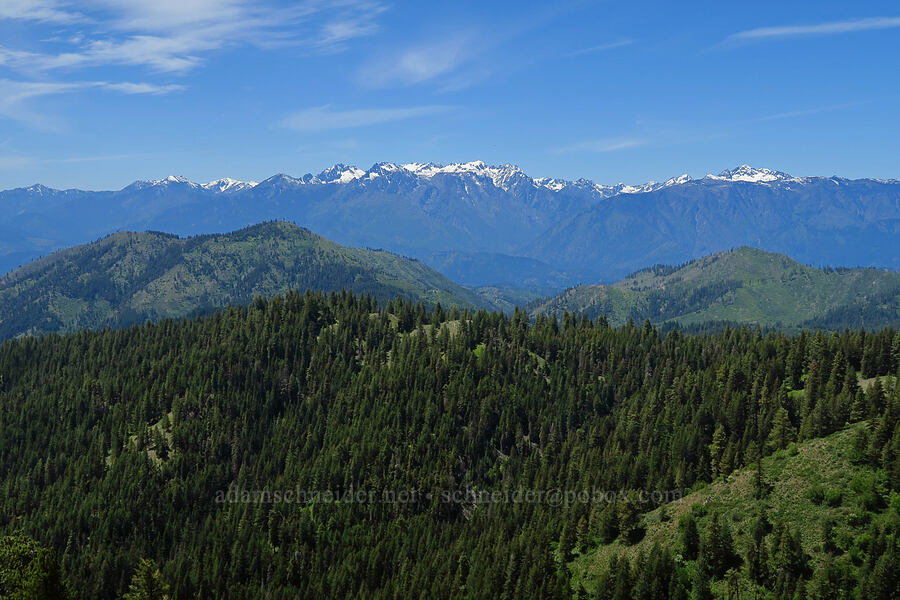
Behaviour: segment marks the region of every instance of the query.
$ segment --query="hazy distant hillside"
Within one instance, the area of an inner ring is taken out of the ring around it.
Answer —
[[[247,303],[256,296],[270,296],[293,289],[348,290],[385,299],[396,297],[470,308],[492,305],[471,291],[450,281],[422,263],[385,252],[343,247],[300,227],[284,222],[270,222],[231,233],[182,239],[170,234],[121,232],[91,244],[70,248],[36,261],[0,278],[0,339],[27,333],[67,332],[80,328],[124,325],[149,319],[180,317],[232,303]]]
[[[476,286],[562,287],[590,281],[612,281],[651,263],[675,264],[742,245],[786,253],[806,263],[900,268],[900,255],[895,251],[900,234],[900,182],[799,176],[745,166],[695,180],[685,175],[659,183],[606,186],[586,180],[570,181],[531,177],[513,165],[490,166],[479,161],[447,165],[379,163],[366,170],[338,164],[318,174],[294,178],[281,173],[259,183],[228,180],[199,184],[177,177],[138,182],[113,192],[60,191],[38,186],[0,192],[0,271],[6,271],[52,251],[93,240],[121,229],[169,231],[184,236],[234,230],[267,220],[280,219],[294,221],[344,245],[380,248],[421,259],[460,283]]]
[[[691,181],[640,194],[613,197],[535,238],[521,248],[522,253],[580,272],[593,271],[597,278],[619,277],[649,264],[663,263],[672,264],[744,245],[785,253],[808,264],[900,268],[900,182],[833,178],[797,178],[783,177],[761,182],[713,178]]]
[[[397,165],[381,162],[367,171],[338,164],[318,174],[295,178],[281,173],[254,185],[237,185],[198,184],[179,177],[137,182],[115,192],[61,191],[39,186],[0,192],[0,206],[9,207],[9,218],[0,224],[0,268],[14,268],[27,258],[96,238],[119,229],[170,231],[184,236],[233,230],[266,220],[290,219],[344,245],[376,247],[423,258],[432,252],[471,252],[506,253],[562,220],[584,211],[598,201],[622,189],[596,185],[591,182],[561,182],[531,179],[515,166],[492,167],[480,162],[443,166],[429,164]],[[469,283],[498,284],[493,275],[504,271],[486,263]]]
[[[792,328],[804,326],[840,329],[844,327],[880,327],[900,324],[900,274],[867,268],[853,269],[821,270],[801,264],[786,256],[745,247],[708,256],[679,267],[660,266],[641,270],[612,285],[581,286],[570,289],[559,296],[531,305],[533,314],[560,314],[564,311],[583,314],[593,318],[604,314],[612,324],[622,324],[629,318],[639,321],[648,318],[655,323],[674,322],[689,326],[712,321],[724,321]]]

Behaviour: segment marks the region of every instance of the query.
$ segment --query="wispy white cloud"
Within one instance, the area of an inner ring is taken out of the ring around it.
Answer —
[[[859,101],[824,105],[757,116],[753,116],[718,122],[669,122],[641,119],[636,121],[633,129],[619,136],[584,140],[547,150],[552,154],[589,153],[604,153],[639,148],[665,148],[695,144],[702,144],[707,146],[714,141],[746,135],[746,127],[759,127],[763,122],[797,119],[813,115],[850,109],[871,103],[870,99]]]
[[[26,5],[15,9],[0,9],[0,19],[54,20],[63,23],[84,19],[97,23],[105,33],[86,36],[57,37],[57,41],[68,41],[72,48],[64,52],[39,52],[0,48],[0,63],[28,73],[108,65],[144,66],[159,72],[186,73],[204,63],[204,55],[227,47],[250,44],[265,47],[289,43],[327,52],[342,50],[348,40],[373,34],[379,28],[375,18],[386,9],[381,4],[367,0],[342,0],[335,2],[312,0],[287,7],[275,6],[265,2],[249,2],[242,0],[85,0],[82,4],[88,17],[65,10],[66,3],[50,0],[27,0]]]
[[[900,27],[900,17],[875,17],[863,19],[840,21],[808,25],[776,26],[759,28],[743,31],[729,36],[725,41],[751,41],[803,36],[830,35],[848,33],[869,30],[887,29]]]
[[[625,39],[621,40],[583,48],[567,54],[568,57],[573,57],[581,55],[602,52],[634,44],[636,40],[632,39]]]
[[[397,108],[389,108],[338,110],[333,110],[329,105],[324,106],[313,107],[297,111],[283,119],[280,123],[282,127],[299,131],[321,131],[354,128],[434,115],[446,112],[453,107],[437,105]]]
[[[0,156],[0,170],[20,170],[34,166],[38,161],[31,157],[23,156]]]
[[[163,94],[180,90],[182,86],[172,85],[161,86],[147,83],[90,81],[58,82],[44,82],[17,81],[6,79],[0,79],[0,117],[19,121],[44,130],[51,130],[60,128],[59,121],[35,110],[30,101],[42,97],[81,91],[92,88],[108,90],[128,94]]]
[[[177,36],[164,37],[140,35],[121,40],[88,40],[72,51],[53,54],[22,51],[0,48],[0,64],[4,64],[26,74],[64,69],[70,70],[88,67],[113,65],[118,66],[145,66],[159,72],[184,73],[198,66],[202,61],[196,53],[217,49],[219,44],[189,36],[185,38]]]
[[[131,95],[139,94],[160,95],[185,90],[184,86],[174,84],[162,85],[158,85],[146,83],[122,82],[111,83],[109,82],[96,82],[96,85],[105,89],[119,92]]]
[[[116,154],[114,155],[76,156],[57,158],[39,158],[31,156],[18,156],[12,155],[4,156],[0,156],[0,170],[18,170],[35,167],[40,165],[92,163],[139,158],[148,155],[134,154]]]
[[[41,115],[30,106],[30,99],[96,88],[128,94],[164,94],[183,89],[180,85],[99,81],[46,81],[55,73],[54,79],[67,79],[62,75],[93,67],[135,67],[166,75],[183,75],[203,65],[210,54],[230,47],[251,45],[267,48],[290,44],[319,54],[343,51],[350,40],[373,34],[378,28],[377,17],[387,8],[376,0],[307,0],[285,6],[270,0],[81,0],[77,3],[66,0],[0,0],[0,19],[53,24],[57,26],[52,36],[28,48],[0,45],[0,66],[14,70],[33,82],[0,80],[0,93],[8,92],[0,101],[0,117],[12,118],[47,130],[59,126],[49,115]]]
[[[760,117],[752,120],[759,122],[795,118],[807,116],[822,113],[837,111],[855,107],[869,103],[862,101],[849,103],[828,105],[772,114]]]
[[[601,153],[610,152],[642,146],[648,142],[644,139],[638,138],[608,138],[606,139],[588,140],[555,149],[554,153],[582,153],[586,152],[595,153]]]
[[[422,44],[403,49],[398,52],[378,57],[366,63],[359,72],[359,80],[368,87],[379,88],[396,85],[408,85],[424,82],[449,74],[479,55],[479,37],[469,32],[454,34],[442,40]]]
[[[351,40],[372,35],[380,29],[376,18],[381,14],[386,11],[387,7],[376,2],[345,2],[346,7],[324,21],[313,40],[312,45],[317,48],[329,52],[336,52],[343,51],[347,47],[346,43]]]
[[[66,24],[85,20],[82,14],[68,10],[64,4],[55,0],[12,0],[0,3],[0,19],[8,19],[62,24]]]
[[[540,50],[532,49],[527,39],[537,29],[569,12],[578,2],[550,2],[537,9],[525,8],[499,21],[487,22],[475,16],[467,20],[465,25],[453,28],[445,24],[434,24],[421,28],[417,37],[410,39],[402,39],[400,43],[365,60],[357,71],[357,81],[365,87],[378,89],[430,83],[438,93],[453,92],[517,71],[542,59]],[[517,49],[502,48],[518,40]]]
[[[0,118],[6,118],[25,123],[38,129],[49,130],[60,129],[58,121],[33,109],[30,101],[40,97],[61,94],[84,89],[84,83],[42,82],[25,82],[0,79]]]

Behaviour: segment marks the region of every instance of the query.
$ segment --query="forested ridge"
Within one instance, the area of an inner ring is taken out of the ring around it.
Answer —
[[[69,332],[86,328],[121,327],[164,318],[179,318],[207,313],[230,304],[247,304],[256,296],[270,297],[293,289],[350,290],[358,294],[368,294],[385,301],[398,296],[432,306],[439,302],[472,309],[496,306],[416,260],[383,251],[341,246],[293,223],[272,220],[229,233],[202,235],[186,238],[162,232],[118,232],[97,241],[57,252],[0,276],[0,340],[17,336]]]
[[[602,315],[613,325],[621,326],[630,318],[638,322],[648,319],[665,328],[677,326],[689,331],[707,328],[718,321],[773,328],[792,333],[805,329],[841,330],[845,328],[881,329],[900,325],[900,274],[873,268],[815,268],[798,262],[785,255],[741,246],[730,251],[713,254],[677,266],[655,265],[638,271],[611,285],[589,285],[570,288],[558,296],[534,301],[527,306],[532,313],[560,315],[566,310],[593,318]]]
[[[366,295],[291,293],[195,319],[9,341],[0,344],[0,530],[0,556],[33,556],[33,544],[51,549],[60,567],[47,577],[64,580],[78,598],[116,598],[155,581],[174,598],[258,597],[601,598],[707,598],[734,572],[755,582],[757,592],[775,598],[896,598],[900,471],[900,334],[892,330],[786,335],[745,328],[693,336],[629,322],[620,328],[568,314],[554,318],[434,309],[400,299],[381,305]],[[753,553],[733,545],[726,515],[706,516],[702,525],[656,553],[586,574],[595,584],[582,588],[571,572],[573,559],[614,541],[626,548],[642,537],[641,514],[774,452],[839,431],[856,422],[853,460],[871,470],[878,483],[852,525],[860,535],[835,550],[832,563],[807,560],[788,523],[766,523],[764,470],[759,473],[760,543],[775,550]],[[229,501],[226,494],[266,494],[290,490],[374,494],[363,501]],[[19,585],[9,561],[0,567],[0,596]],[[533,493],[529,501],[507,501],[519,491]]]

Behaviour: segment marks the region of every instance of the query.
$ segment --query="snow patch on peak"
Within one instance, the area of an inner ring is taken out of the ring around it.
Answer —
[[[686,173],[675,177],[671,178],[666,181],[662,186],[667,187],[674,185],[681,185],[692,181],[692,177]]]
[[[389,162],[380,162],[374,164],[364,175],[361,179],[370,181],[383,176],[388,177],[395,174],[406,173],[406,169],[400,165]]]
[[[369,173],[378,171],[383,172],[393,172],[401,170],[402,168],[401,166],[394,163],[388,162],[380,162],[374,164],[372,168],[368,171],[371,172]]]
[[[462,163],[453,163],[446,165],[435,163],[410,163],[402,165],[402,168],[424,178],[430,178],[440,174],[469,175],[478,178],[489,178],[495,186],[507,190],[521,177],[526,177],[523,171],[516,166],[507,164],[498,166],[490,166],[479,160]]]
[[[625,194],[637,194],[651,192],[667,187],[689,183],[694,180],[689,174],[683,174],[676,177],[671,178],[662,183],[654,181],[650,181],[640,185],[631,185],[620,183],[613,186],[598,186],[597,191],[608,195]]]
[[[185,177],[181,176],[170,175],[162,179],[149,182],[153,185],[166,185],[175,183],[182,184],[187,184],[193,187],[198,186]]]
[[[140,180],[133,183],[130,187],[141,189],[152,187],[166,187],[172,184],[184,184],[194,188],[201,187],[197,184],[192,182],[185,177],[170,175],[164,178],[156,180]]]
[[[311,178],[311,176],[306,176],[302,179],[297,179],[283,173],[278,173],[258,184],[270,188],[280,189],[282,190],[303,185],[303,184],[307,183],[307,178]]]
[[[364,171],[355,166],[350,166],[340,163],[327,168],[315,178],[322,183],[348,183],[354,180],[359,179],[366,175],[366,171]]]
[[[205,183],[200,185],[200,187],[211,191],[222,193],[227,192],[232,193],[249,189],[258,185],[258,182],[252,181],[243,181],[227,178],[227,177]]]
[[[353,180],[361,178],[366,173],[360,169],[354,167],[350,169],[341,173],[339,180],[342,184]]]
[[[757,183],[766,183],[794,178],[790,175],[785,173],[764,168],[756,168],[743,164],[731,170],[726,170],[717,175],[708,174],[705,179],[729,181],[739,181]]]
[[[547,177],[533,179],[534,184],[539,187],[543,187],[555,191],[559,191],[565,188],[570,183],[565,180]]]
[[[436,170],[442,168],[442,165],[435,163],[419,163],[415,162],[400,165],[401,168],[418,175],[427,176],[433,175]]]
[[[445,166],[439,163],[411,163],[402,165],[404,168],[420,176],[429,178],[441,173],[446,174],[459,174],[463,173],[482,174],[489,169],[486,164],[480,160],[463,163],[452,163]]]
[[[651,181],[644,184],[636,186],[620,183],[612,187],[614,192],[614,193],[627,194],[633,194],[649,192],[658,189],[664,185],[654,181]]]

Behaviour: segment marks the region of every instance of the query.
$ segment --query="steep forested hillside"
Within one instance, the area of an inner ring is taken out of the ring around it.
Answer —
[[[528,307],[532,313],[561,315],[565,310],[594,319],[602,314],[612,325],[621,325],[630,318],[638,322],[648,318],[655,323],[675,323],[688,327],[717,322],[725,322],[774,327],[794,330],[800,327],[834,329],[868,327],[900,326],[900,274],[876,269],[819,269],[801,264],[784,255],[744,247],[708,256],[678,267],[660,265],[641,270],[612,285],[578,286],[547,300],[537,301]]]
[[[373,300],[356,295],[289,294],[185,321],[0,343],[0,534],[21,533],[2,539],[4,556],[23,556],[21,548],[53,548],[66,581],[83,598],[119,598],[135,579],[168,585],[172,597],[371,598],[417,597],[444,598],[585,597],[583,574],[571,562],[613,538],[625,545],[640,541],[643,513],[797,441],[813,440],[863,420],[852,460],[864,462],[879,481],[859,510],[838,516],[838,528],[854,527],[861,539],[837,543],[847,554],[834,583],[849,598],[896,598],[898,503],[900,484],[900,389],[891,377],[900,369],[900,336],[894,330],[789,336],[739,328],[710,336],[661,335],[649,323],[617,329],[582,318],[528,320],[525,315],[433,311],[399,300],[379,309]],[[729,569],[750,569],[758,555],[728,544],[725,512],[699,529],[701,569],[677,547],[659,551],[645,569],[620,561],[615,585],[590,585],[616,598],[683,598],[722,588]],[[803,540],[773,540],[774,531],[761,537],[777,555],[763,554],[770,578],[759,579],[772,597],[790,598],[832,572],[828,566],[803,560]]]
[[[155,232],[119,232],[94,243],[57,252],[0,277],[0,339],[26,334],[73,331],[79,328],[128,325],[150,319],[182,317],[233,303],[247,303],[257,295],[270,296],[292,289],[334,291],[345,289],[383,299],[398,297],[466,308],[494,306],[465,287],[459,286],[422,263],[386,252],[344,247],[288,222],[269,222],[227,234],[180,238],[174,235]]]

